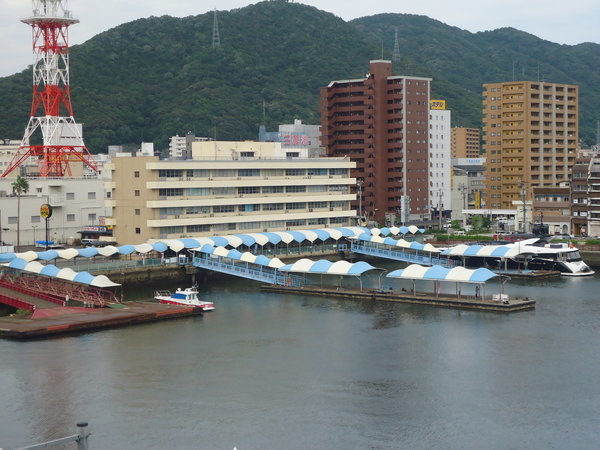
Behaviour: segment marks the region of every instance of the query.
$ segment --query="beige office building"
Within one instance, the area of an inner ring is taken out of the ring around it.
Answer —
[[[484,84],[483,99],[483,147],[486,158],[486,189],[487,207],[512,209],[513,201],[521,201],[524,196],[531,201],[533,187],[553,187],[568,179],[570,170],[575,161],[578,138],[578,86],[552,83],[527,81]]]
[[[452,158],[480,158],[480,130],[476,128],[454,127],[451,130],[451,140]]]
[[[104,168],[111,171],[111,179],[107,184],[107,204],[112,210],[112,216],[106,219],[106,225],[114,225],[113,236],[120,244],[133,244],[155,239],[224,235],[242,233],[346,226],[355,224],[356,212],[349,203],[357,197],[349,190],[357,181],[350,177],[350,170],[356,167],[348,158],[290,158],[277,150],[281,143],[217,143],[194,142],[192,148],[193,160],[159,160],[157,156],[116,157]]]

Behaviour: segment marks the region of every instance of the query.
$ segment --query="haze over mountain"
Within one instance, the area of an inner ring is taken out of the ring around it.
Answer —
[[[512,80],[514,67],[515,79],[539,79],[551,82],[579,84],[580,88],[580,136],[588,145],[595,141],[595,121],[600,118],[596,106],[600,101],[600,45],[588,43],[572,46],[554,44],[511,28],[479,33],[471,33],[423,16],[399,14],[382,14],[346,22],[331,14],[306,5],[283,2],[264,2],[219,14],[220,48],[212,48],[213,13],[183,18],[164,16],[137,20],[109,30],[71,49],[71,85],[76,120],[84,123],[84,139],[92,152],[106,151],[106,145],[155,141],[158,149],[166,147],[170,136],[193,130],[196,134],[226,139],[255,139],[261,122],[272,130],[280,123],[290,123],[295,117],[312,124],[319,123],[319,88],[333,80],[364,77],[370,60],[382,57],[392,59],[394,28],[398,29],[401,56],[400,67],[395,67],[395,73],[433,77],[433,98],[446,98],[455,125],[480,127],[481,123],[481,92],[483,83]],[[0,138],[20,139],[28,119],[31,97],[31,68],[0,80]]]

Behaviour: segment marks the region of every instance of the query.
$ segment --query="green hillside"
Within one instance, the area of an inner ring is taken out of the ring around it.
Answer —
[[[480,126],[481,83],[511,79],[513,59],[520,74],[521,67],[527,67],[526,78],[537,76],[537,63],[545,80],[580,84],[582,137],[590,144],[595,135],[594,105],[599,101],[600,74],[592,68],[600,67],[600,45],[559,46],[512,29],[473,34],[425,17],[393,14],[378,15],[347,22],[329,13],[302,4],[270,1],[218,14],[222,47],[212,48],[213,13],[176,19],[168,16],[141,19],[109,30],[72,49],[71,64],[71,83],[76,120],[84,123],[85,141],[92,152],[105,151],[107,145],[154,141],[159,149],[166,148],[170,136],[192,130],[198,135],[215,136],[219,139],[254,139],[263,120],[270,130],[297,117],[307,123],[319,123],[319,88],[333,80],[363,77],[368,70],[369,60],[381,58],[383,39],[385,59],[391,59],[395,26],[398,27],[402,57],[398,73],[432,76],[434,96],[447,99],[453,114],[453,124]],[[31,97],[31,71],[27,71],[0,79],[0,138],[20,139],[27,121]]]

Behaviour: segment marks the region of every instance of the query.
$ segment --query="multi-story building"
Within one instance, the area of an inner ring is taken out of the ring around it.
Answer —
[[[452,127],[451,134],[452,158],[480,158],[480,130],[476,128],[456,127]]]
[[[562,182],[560,186],[552,187],[533,187],[533,194],[534,197],[533,202],[532,221],[536,223],[542,223],[548,226],[549,234],[570,234],[571,212],[571,200],[570,196],[571,190],[568,182]]]
[[[209,138],[205,137],[200,137],[196,136],[192,131],[188,131],[185,136],[181,136],[177,135],[170,138],[169,149],[169,157],[172,159],[190,159],[192,154],[192,144],[195,142],[205,141],[209,141]]]
[[[278,154],[274,143],[240,143],[232,149],[232,143],[206,142],[195,142],[192,150],[193,160],[160,160],[156,157],[115,157],[110,165],[111,179],[108,183],[107,204],[113,211],[105,224],[113,226],[113,239],[121,243],[138,243],[154,238],[176,238],[342,226],[354,224],[357,212],[351,208],[351,201],[356,198],[350,189],[357,182],[349,173],[356,165],[347,158],[287,158],[280,149]]]
[[[589,167],[588,184],[589,203],[588,216],[588,228],[589,226],[588,235],[591,236],[600,236],[600,156],[595,156],[591,158]]]
[[[40,208],[42,204],[50,204],[54,210],[49,222],[49,239],[58,243],[68,243],[73,240],[80,238],[79,232],[86,226],[99,225],[106,215],[104,180],[97,178],[77,178],[73,177],[51,178],[34,178],[26,177],[29,187],[27,193],[21,195],[20,204],[20,220],[17,216],[17,197],[12,194],[12,184],[15,179],[5,178],[0,178],[0,228],[2,232],[1,240],[16,245],[17,237],[17,222],[19,230],[21,245],[33,245],[35,240],[45,240],[45,220],[40,217]]]
[[[451,111],[446,109],[444,100],[431,100],[430,120],[429,125],[430,130],[429,137],[429,199],[430,211],[438,213],[451,210],[451,177],[452,173],[451,154]]]
[[[452,210],[451,219],[456,220],[464,219],[467,216],[462,212],[469,209],[479,210],[485,207],[484,191],[485,185],[484,166],[485,162],[485,158],[452,158],[452,183],[451,181]]]
[[[169,157],[173,159],[182,159],[186,151],[186,136],[175,135],[170,138],[169,147]]]
[[[573,166],[571,177],[571,229],[573,234],[578,236],[588,234],[589,199],[588,188],[588,182],[589,168],[592,156],[588,153],[580,152],[577,157]]]
[[[568,180],[570,171],[575,159],[578,140],[578,87],[573,85],[528,81],[484,84],[483,99],[483,139],[486,158],[486,193],[488,206],[494,208],[510,208],[513,201],[520,201],[522,185],[526,189],[526,198],[531,199],[533,187],[556,187],[560,182]]]
[[[266,131],[266,127],[262,124],[259,128],[259,141],[264,142],[280,142],[285,150],[301,149],[308,149],[309,153],[313,154],[312,150],[317,150],[321,149],[320,130],[320,125],[313,125],[303,124],[301,120],[295,119],[293,124],[280,124],[277,132],[270,132]]]
[[[370,70],[365,78],[336,81],[321,89],[321,142],[329,156],[348,157],[357,164],[351,175],[359,180],[362,199],[354,205],[362,208],[363,215],[375,218],[380,222],[384,222],[386,214],[397,214],[403,198],[409,197],[410,218],[415,219],[428,212],[429,196],[429,120],[430,78],[393,75],[391,61],[375,60],[370,62]]]

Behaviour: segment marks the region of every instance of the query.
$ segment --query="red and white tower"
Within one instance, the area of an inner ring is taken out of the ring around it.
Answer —
[[[71,176],[70,162],[82,162],[97,171],[96,165],[83,141],[80,125],[74,121],[69,82],[69,63],[68,26],[79,22],[68,9],[66,0],[33,0],[33,16],[21,20],[32,27],[33,41],[33,50],[35,57],[33,68],[33,98],[30,117],[21,145],[10,164],[1,176],[5,177],[30,158],[37,162],[40,176],[45,177]],[[37,144],[30,144],[31,139]]]

